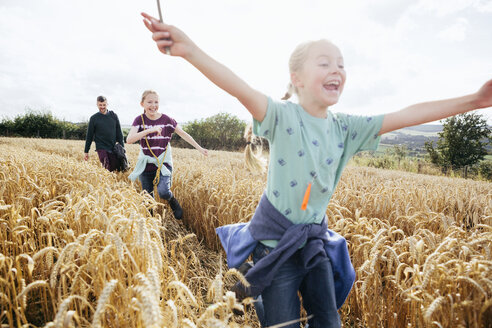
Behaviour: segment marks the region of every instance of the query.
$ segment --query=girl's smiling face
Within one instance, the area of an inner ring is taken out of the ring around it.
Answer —
[[[344,69],[344,65],[343,58],[339,49],[331,43],[325,40],[321,40],[311,45],[307,57],[299,71],[293,72],[291,76],[293,84],[297,87],[299,97],[302,102],[313,104],[320,107],[327,107],[337,103],[342,92],[346,78],[346,73]]]
[[[159,104],[159,99],[158,95],[154,93],[149,93],[151,94],[146,95],[144,99],[141,103],[141,105],[144,109],[145,114],[148,116],[153,117],[158,114]]]

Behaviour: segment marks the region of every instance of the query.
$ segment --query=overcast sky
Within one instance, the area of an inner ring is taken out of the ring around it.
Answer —
[[[181,28],[204,50],[229,67],[255,88],[274,98],[281,98],[289,81],[288,58],[297,44],[304,41],[326,38],[338,45],[344,55],[347,78],[344,94],[332,110],[350,113],[377,114],[396,110],[416,102],[463,95],[475,91],[492,76],[492,0],[318,0],[210,0],[204,1],[162,0],[164,20]],[[78,1],[56,0],[0,0],[0,118],[11,118],[24,113],[26,108],[50,111],[55,117],[74,122],[84,121],[97,111],[96,97],[102,94],[108,98],[109,108],[115,110],[124,126],[130,124],[141,111],[140,96],[145,89],[154,89],[160,94],[160,109],[181,123],[210,116],[220,112],[229,112],[243,119],[250,119],[249,113],[233,98],[215,86],[183,59],[165,56],[158,52],[140,16],[142,10],[158,17],[156,0],[90,0]],[[480,111],[492,122],[492,109]]]

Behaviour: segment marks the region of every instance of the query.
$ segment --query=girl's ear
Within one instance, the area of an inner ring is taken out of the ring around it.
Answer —
[[[303,85],[303,84],[299,77],[298,73],[294,72],[293,71],[290,75],[292,85],[297,88],[302,87]]]

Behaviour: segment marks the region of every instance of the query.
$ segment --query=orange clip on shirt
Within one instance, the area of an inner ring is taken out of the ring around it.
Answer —
[[[306,210],[310,195],[311,187],[311,182],[310,182],[307,187],[304,195],[303,200],[301,207],[301,210]]]

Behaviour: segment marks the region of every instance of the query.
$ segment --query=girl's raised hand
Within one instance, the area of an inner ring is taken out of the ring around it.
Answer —
[[[195,45],[187,35],[175,26],[169,25],[159,22],[159,20],[145,13],[140,13],[144,18],[144,24],[152,34],[152,39],[155,41],[158,48],[162,53],[166,54],[166,47],[170,47],[170,55],[175,56],[179,56],[185,58],[190,54]]]
[[[491,107],[492,105],[492,80],[489,80],[483,85],[475,95],[476,97],[476,108],[482,108]]]
[[[149,131],[155,132],[158,134],[156,135],[161,135],[162,129],[162,128],[157,126],[155,127]]]
[[[166,54],[166,47],[169,47],[170,55],[182,57],[196,68],[212,82],[225,91],[239,100],[252,115],[255,119],[261,122],[264,118],[266,113],[268,103],[268,99],[265,95],[251,87],[228,68],[208,55],[202,50],[182,31],[174,26],[161,23],[155,18],[145,13],[142,13],[146,27],[152,32],[152,38],[156,43],[158,48],[162,53]]]

